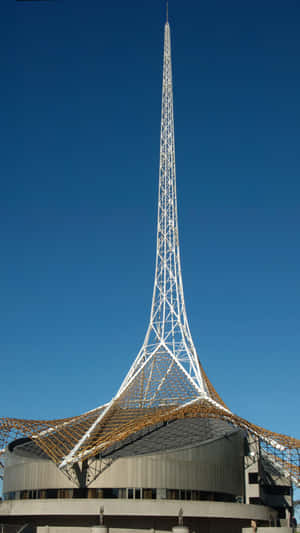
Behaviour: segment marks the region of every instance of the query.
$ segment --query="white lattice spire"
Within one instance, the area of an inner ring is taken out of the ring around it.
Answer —
[[[226,408],[219,403],[219,398],[203,373],[191,335],[188,323],[185,306],[180,261],[177,207],[174,126],[170,28],[167,16],[164,32],[164,45],[160,153],[156,264],[154,286],[150,319],[143,345],[116,395],[96,419],[69,454],[65,457],[60,466],[62,468],[78,459],[87,443],[105,422],[116,407],[122,410],[139,410],[163,408],[177,408],[194,401],[204,399],[229,412]]]
[[[164,49],[160,149],[159,188],[157,232],[156,268],[150,322],[143,345],[120,390],[122,391],[136,375],[142,365],[151,358],[158,360],[167,356],[171,365],[176,365],[180,368],[184,381],[189,380],[191,394],[193,389],[195,396],[206,395],[207,393],[189,328],[185,306],[181,272],[178,230],[175,153],[172,76],[170,30],[170,26],[168,20],[165,25],[164,38]],[[146,389],[151,386],[147,382]]]

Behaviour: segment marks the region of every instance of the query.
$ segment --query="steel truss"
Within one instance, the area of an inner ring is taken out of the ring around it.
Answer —
[[[221,419],[243,429],[260,440],[270,460],[290,475],[296,484],[300,484],[299,440],[258,427],[232,413],[218,395],[201,366],[190,332],[185,306],[180,261],[177,207],[171,52],[170,28],[168,21],[165,23],[160,148],[159,185],[156,262],[154,286],[149,324],[143,344],[118,392],[111,402],[79,416],[61,420],[37,421],[0,418],[0,454],[4,452],[7,443],[16,438],[27,436],[72,479],[79,484],[90,484],[112,461],[101,456],[113,446],[138,432],[164,422],[193,417]]]

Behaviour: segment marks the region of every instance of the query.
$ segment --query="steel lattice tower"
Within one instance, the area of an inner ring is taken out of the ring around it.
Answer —
[[[176,183],[175,146],[170,26],[167,18],[164,30],[164,46],[160,146],[159,184],[157,230],[156,267],[150,321],[143,344],[136,358],[116,395],[99,416],[60,465],[62,467],[66,466],[89,438],[97,426],[116,404],[125,408],[139,408],[178,407],[203,398],[223,410],[230,412],[219,399],[202,370],[189,328],[185,305],[181,270],[178,225]]]
[[[128,385],[151,360],[151,371],[145,383],[145,393],[151,389],[151,376],[156,365],[160,365],[165,362],[166,368],[163,380],[169,375],[173,368],[178,368],[178,372],[188,384],[190,396],[206,396],[207,392],[202,375],[198,359],[189,328],[185,306],[181,272],[178,230],[174,128],[172,76],[170,28],[168,21],[165,23],[161,123],[160,146],[159,187],[157,231],[156,266],[150,321],[143,345],[120,390],[123,391]],[[148,399],[149,404],[155,402],[156,395]]]

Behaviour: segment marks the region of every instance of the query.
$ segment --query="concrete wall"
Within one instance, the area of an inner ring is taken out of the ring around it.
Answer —
[[[177,525],[179,508],[182,508],[184,525],[196,533],[241,533],[243,527],[247,527],[253,520],[267,521],[270,510],[262,506],[247,505],[231,503],[215,502],[162,501],[88,500],[82,500],[61,500],[9,501],[0,503],[0,523],[8,523],[10,517],[14,524],[18,523],[23,524],[29,523],[38,526],[50,526],[49,533],[92,533],[86,529],[85,531],[78,528],[90,528],[99,523],[99,513],[100,507],[104,506],[104,522],[110,533],[149,533],[154,529],[156,533],[171,531],[173,527]],[[69,527],[67,531],[60,529],[61,526]],[[39,533],[45,533],[49,530],[44,530]]]
[[[243,495],[243,442],[240,434],[236,433],[228,438],[223,438],[202,446],[169,452],[117,459],[90,487],[131,487],[185,489],[225,492],[237,495]]]
[[[243,439],[240,432],[201,446],[168,452],[120,458],[113,462],[89,487],[93,488],[131,488],[129,487],[198,490],[221,492],[243,496]],[[43,459],[23,456],[16,452],[9,453],[6,463],[3,488],[4,493],[23,490],[62,488],[70,488],[74,486],[66,476],[50,461]]]
[[[38,458],[33,458],[26,456],[22,456],[16,453],[11,453],[6,451],[5,472],[3,482],[3,493],[27,489],[36,489],[43,488],[47,489],[56,488],[73,488],[74,486],[70,480],[60,471],[52,461]]]
[[[222,521],[218,522],[214,521],[201,520],[196,522],[190,522],[188,529],[189,533],[195,532],[196,533],[241,533],[241,526],[237,523]],[[158,527],[148,527],[153,524],[145,524],[144,528],[137,527],[134,523],[129,527],[124,524],[124,527],[118,527],[110,526],[107,533],[172,533],[173,524],[170,522],[163,524],[154,524]],[[46,526],[38,527],[36,533],[95,533],[96,529],[93,527],[68,527]]]

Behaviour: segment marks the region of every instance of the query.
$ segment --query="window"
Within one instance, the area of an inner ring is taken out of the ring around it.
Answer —
[[[56,489],[48,489],[46,492],[46,498],[57,498],[58,494],[58,490]]]
[[[108,489],[110,488],[106,488],[104,489],[103,490],[103,497],[106,498],[112,498],[110,499],[118,498],[118,489],[116,488]]]
[[[258,497],[250,497],[249,499],[249,503],[255,505],[261,505],[261,503],[262,503],[260,498]]]
[[[81,498],[86,498],[87,494],[87,490],[83,488],[79,488],[77,489],[73,489],[73,498],[78,498],[83,499]],[[49,497],[48,495],[45,497]]]
[[[281,519],[285,519],[286,517],[286,511],[284,507],[279,508],[277,509],[278,513],[278,518]]]
[[[66,499],[68,498],[72,498],[73,493],[72,489],[58,489],[58,498]],[[91,494],[94,494],[96,489],[88,489],[88,498],[97,497]]]
[[[290,486],[278,485],[265,485],[264,484],[263,489],[266,494],[273,495],[283,495],[287,496],[291,494],[291,488]]]
[[[198,499],[206,501],[210,501],[214,499],[214,496],[212,492],[202,491],[200,491],[199,496],[199,498],[196,498]],[[192,500],[194,500],[195,498],[192,490]]]
[[[143,499],[156,499],[156,489],[143,489]]]
[[[168,499],[172,500],[215,501],[233,502],[237,499],[232,495],[224,493],[218,493],[210,491],[168,489],[162,488],[155,489],[151,488],[84,488],[62,489],[51,489],[27,490],[4,493],[4,500],[25,499],[39,499],[92,498],[126,499],[126,497],[129,499],[157,499],[161,500]],[[290,487],[286,486],[276,486],[275,488],[279,493],[283,492],[290,491]],[[257,504],[261,503],[260,498],[250,498],[250,503]]]
[[[173,490],[167,489],[167,499],[176,500],[180,499],[179,498],[179,491],[177,490]]]
[[[257,484],[259,483],[258,474],[257,472],[250,472],[248,475],[249,484]]]

